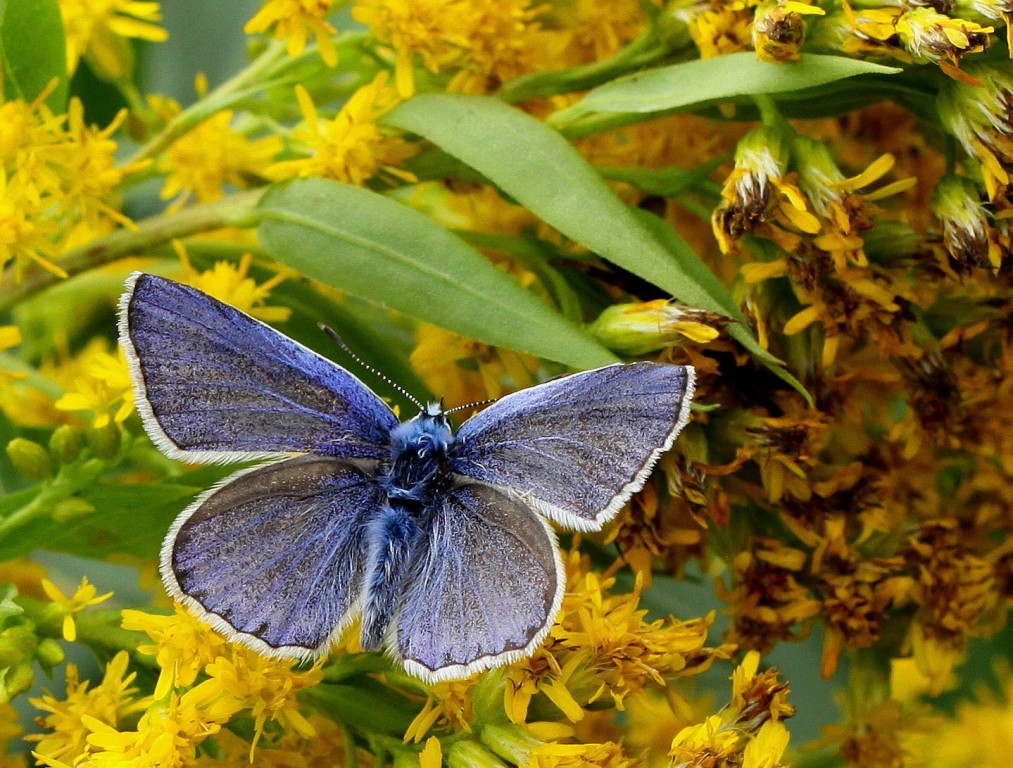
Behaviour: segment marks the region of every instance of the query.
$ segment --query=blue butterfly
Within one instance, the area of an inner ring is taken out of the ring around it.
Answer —
[[[172,525],[161,551],[161,571],[168,593],[224,635],[271,657],[305,659],[322,656],[356,617],[361,617],[361,646],[367,650],[385,648],[410,673],[428,682],[464,677],[530,655],[544,640],[561,605],[566,579],[549,520],[571,530],[594,531],[614,517],[645,480],[687,421],[695,379],[691,367],[651,363],[619,364],[561,377],[504,397],[452,431],[441,405],[432,402],[406,423],[352,374],[257,320],[192,288],[151,274],[133,273],[121,298],[120,337],[132,373],[138,409],[150,438],[170,457],[189,462],[228,463],[260,458],[271,461],[235,473],[190,503]]]

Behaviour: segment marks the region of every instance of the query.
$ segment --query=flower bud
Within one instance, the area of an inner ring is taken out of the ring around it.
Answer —
[[[96,510],[93,505],[83,499],[76,497],[69,497],[59,501],[55,504],[51,513],[52,518],[58,522],[67,522],[84,516],[92,513]]]
[[[75,428],[69,425],[62,425],[55,430],[49,440],[49,449],[52,456],[58,463],[65,464],[74,462],[80,454],[82,448],[81,433]]]
[[[506,768],[506,764],[478,743],[469,739],[454,743],[450,749],[445,762],[448,768]]]
[[[118,426],[111,421],[100,427],[93,427],[88,434],[88,441],[93,455],[101,459],[112,459],[120,448],[121,434]]]
[[[49,454],[43,446],[33,441],[22,438],[14,438],[6,446],[7,453],[16,471],[27,479],[38,480],[44,480],[52,477],[53,467]]]
[[[684,306],[663,299],[644,303],[614,305],[606,309],[590,327],[590,331],[602,344],[621,354],[632,356],[645,354],[688,341],[699,343],[707,343],[718,337],[720,328],[729,323],[728,319],[711,312]]]
[[[43,667],[50,669],[63,662],[65,658],[65,656],[62,646],[55,640],[51,638],[43,638],[39,643],[35,651],[35,657]]]

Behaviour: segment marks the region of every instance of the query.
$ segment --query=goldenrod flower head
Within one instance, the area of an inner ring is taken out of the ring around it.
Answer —
[[[551,8],[551,30],[543,30],[555,40],[567,40],[566,51],[557,54],[556,44],[547,44],[538,46],[545,54],[552,57],[559,56],[568,63],[573,65],[589,63],[606,59],[616,54],[622,47],[642,33],[649,20],[640,3],[635,0],[614,0],[604,3],[593,0],[577,0],[564,4],[554,4]],[[559,65],[551,62],[542,62],[541,69],[555,68]],[[532,13],[544,11],[544,7],[537,7]]]
[[[690,307],[682,306],[673,301],[659,300],[636,304],[616,304],[606,308],[589,328],[590,332],[609,348],[624,355],[639,356],[688,341],[700,344],[705,344],[717,338],[721,329],[729,320],[715,313]]]
[[[472,677],[464,680],[443,681],[433,684],[427,692],[427,701],[409,726],[404,735],[405,742],[419,743],[437,725],[457,731],[471,732],[469,721],[472,716],[472,694],[476,680]]]
[[[127,116],[127,110],[121,110],[108,126],[102,129],[84,124],[83,106],[78,98],[72,98],[68,106],[68,119],[65,141],[53,148],[49,155],[55,171],[61,178],[60,206],[65,217],[74,224],[61,243],[65,249],[75,247],[107,233],[116,224],[133,229],[133,223],[112,205],[118,189],[126,176],[148,166],[147,161],[126,166],[117,166],[115,160],[117,142],[110,137],[120,128]]]
[[[622,745],[613,742],[568,744],[545,742],[534,747],[531,751],[527,768],[578,768],[585,766],[592,768],[633,768],[640,765],[640,761],[626,755]]]
[[[285,280],[289,273],[283,270],[259,285],[248,273],[252,262],[252,255],[247,253],[240,257],[238,264],[226,261],[219,261],[203,272],[197,272],[190,263],[183,245],[176,240],[174,247],[183,266],[183,273],[180,277],[181,282],[188,284],[221,301],[265,322],[283,322],[291,316],[291,308],[265,304],[272,289]]]
[[[71,642],[76,639],[76,627],[73,615],[87,607],[99,604],[110,598],[113,593],[109,592],[102,595],[97,595],[97,588],[88,582],[87,578],[83,577],[81,582],[72,595],[68,597],[47,578],[43,578],[41,584],[46,594],[63,615],[62,635],[64,639]]]
[[[752,43],[759,60],[775,63],[798,60],[806,31],[804,15],[824,15],[825,11],[819,7],[795,0],[776,0],[756,6],[752,29]]]
[[[176,198],[171,205],[176,209],[193,197],[198,202],[206,202],[218,199],[224,194],[226,185],[238,188],[246,188],[258,177],[263,177],[272,160],[282,148],[281,137],[273,135],[253,140],[232,128],[233,110],[223,110],[209,117],[168,147],[157,168],[167,175],[161,194],[162,199]]]
[[[899,39],[916,63],[935,63],[951,77],[971,85],[977,84],[975,80],[959,70],[960,60],[963,56],[984,51],[989,43],[989,33],[995,31],[993,27],[980,25],[975,22],[957,18],[952,18],[927,7],[913,7],[906,11],[896,22],[896,31]]]
[[[13,260],[15,279],[20,280],[25,267],[33,262],[61,278],[67,277],[67,273],[54,262],[60,252],[55,242],[59,232],[59,224],[50,217],[51,201],[43,196],[43,190],[39,187],[35,172],[39,165],[36,155],[29,155],[13,175],[0,168],[0,269]]]
[[[745,50],[751,45],[753,33],[752,27],[753,11],[749,3],[737,0],[731,2],[705,3],[697,4],[689,14],[688,25],[689,34],[699,50],[701,58],[705,59]]]
[[[123,422],[133,412],[134,406],[133,388],[125,358],[121,348],[117,348],[115,355],[104,351],[104,343],[97,339],[97,346],[90,345],[81,351],[81,356],[87,360],[84,373],[76,377],[66,393],[56,401],[55,406],[60,411],[90,411],[94,414],[92,426],[103,429],[111,420],[118,424]]]
[[[415,147],[402,139],[388,135],[378,122],[380,117],[399,102],[396,92],[387,85],[387,72],[379,72],[370,83],[359,88],[332,120],[321,119],[307,91],[299,84],[295,91],[304,120],[304,127],[293,129],[292,134],[298,152],[306,156],[296,159],[276,162],[266,171],[269,178],[312,177],[329,178],[360,186],[379,174],[387,174],[403,181],[415,181],[414,175],[398,167],[415,153]]]
[[[92,730],[85,723],[85,717],[115,727],[130,715],[145,710],[150,700],[145,698],[134,700],[138,688],[132,687],[136,674],[128,671],[129,655],[124,651],[118,651],[106,666],[102,681],[92,689],[87,681],[80,682],[76,665],[68,663],[66,667],[66,693],[61,700],[49,694],[28,700],[34,707],[46,713],[38,719],[38,723],[47,732],[26,736],[28,740],[37,742],[34,753],[41,757],[70,762],[75,758],[86,753],[88,733]]]
[[[155,700],[162,700],[173,687],[180,688],[192,685],[206,666],[222,652],[226,644],[226,640],[209,627],[195,619],[189,612],[177,605],[173,614],[167,615],[151,614],[136,610],[122,610],[122,628],[145,632],[155,644],[138,646],[139,653],[155,656],[161,671],[154,693]]]
[[[735,169],[726,181],[722,193],[723,202],[712,214],[712,228],[723,252],[728,253],[735,250],[735,241],[765,225],[763,233],[788,250],[793,250],[798,242],[798,235],[790,230],[813,234],[819,231],[819,221],[808,211],[804,197],[796,185],[785,178],[789,159],[790,137],[783,129],[760,126],[750,131],[737,145],[735,160]]]
[[[65,30],[68,74],[74,74],[81,56],[87,56],[101,74],[111,80],[118,80],[127,75],[130,59],[120,38],[133,38],[155,42],[167,40],[167,32],[156,24],[161,20],[159,3],[142,0],[58,0]]]
[[[944,249],[951,262],[958,271],[967,272],[974,268],[986,267],[996,270],[1000,267],[1001,251],[996,234],[991,224],[991,217],[981,197],[981,190],[969,179],[952,174],[941,179],[935,188],[932,203],[932,211],[942,225]]]
[[[224,722],[240,711],[249,710],[254,720],[254,736],[251,746],[251,756],[263,733],[268,720],[278,723],[283,729],[292,729],[308,740],[317,734],[300,710],[296,694],[300,691],[317,685],[322,679],[321,669],[322,659],[305,671],[293,670],[294,662],[266,658],[255,652],[240,646],[232,645],[227,654],[217,656],[204,669],[207,679],[185,694],[184,698],[192,697],[197,706],[217,721]]]
[[[288,54],[294,57],[301,54],[311,32],[316,42],[322,59],[329,66],[335,66],[338,60],[337,51],[332,36],[336,34],[336,29],[325,20],[332,10],[333,0],[265,0],[263,7],[245,24],[243,31],[248,34],[256,34],[274,27],[274,39],[285,40]]]
[[[431,72],[436,73],[459,58],[470,45],[467,35],[470,30],[471,9],[468,2],[460,0],[356,0],[351,13],[353,19],[369,27],[371,34],[379,40],[390,44],[395,52],[395,80],[397,91],[402,99],[413,95],[415,88],[413,67],[416,57]]]
[[[943,126],[955,136],[974,163],[979,165],[989,199],[1001,209],[1011,207],[1009,198],[1010,171],[1013,167],[1013,90],[1005,70],[976,64],[967,70],[980,85],[974,86],[955,81],[945,83],[939,92],[938,107]]]

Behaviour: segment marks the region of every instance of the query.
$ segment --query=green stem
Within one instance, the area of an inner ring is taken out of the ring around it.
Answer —
[[[268,80],[285,55],[285,42],[274,41],[249,65],[203,98],[171,119],[160,132],[144,145],[128,160],[127,164],[138,162],[158,155],[178,138],[212,114],[230,105],[233,100],[247,96]]]
[[[228,227],[250,227],[256,223],[256,205],[264,190],[258,189],[232,195],[212,203],[190,207],[176,213],[155,216],[140,222],[135,229],[122,229],[69,252],[60,258],[60,266],[70,275],[75,275],[127,256],[143,254],[160,245],[181,237]],[[13,266],[3,274],[0,285],[14,285],[0,299],[0,314],[10,310],[21,301],[46,289],[62,279],[43,269],[27,270],[21,282],[15,284]]]
[[[668,47],[659,40],[653,27],[610,58],[586,65],[564,69],[537,72],[517,78],[503,85],[496,95],[510,104],[533,98],[542,98],[562,93],[588,89],[628,72],[642,68],[668,53]]]

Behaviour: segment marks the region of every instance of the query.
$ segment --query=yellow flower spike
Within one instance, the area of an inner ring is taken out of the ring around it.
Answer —
[[[54,584],[49,579],[44,577],[41,581],[41,585],[47,597],[64,612],[62,628],[63,638],[69,642],[76,641],[76,626],[73,618],[74,614],[87,607],[99,604],[110,598],[114,594],[110,592],[98,596],[96,586],[89,583],[87,577],[83,577],[80,584],[69,598]]]
[[[303,51],[310,34],[315,38],[322,60],[329,66],[334,68],[338,61],[337,51],[332,36],[337,34],[337,30],[325,20],[332,11],[332,0],[267,0],[260,10],[245,24],[243,31],[247,34],[254,34],[264,32],[273,27],[273,38],[279,40],[285,40],[288,54],[293,57],[299,56]]]
[[[133,388],[123,351],[118,347],[114,355],[104,351],[104,343],[99,340],[98,345],[85,348],[80,357],[87,362],[84,374],[76,377],[66,393],[55,402],[54,407],[61,411],[90,411],[94,414],[92,426],[99,428],[107,426],[111,418],[121,424],[134,410]]]

